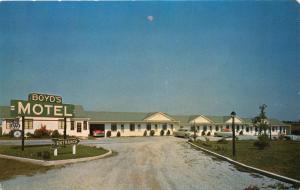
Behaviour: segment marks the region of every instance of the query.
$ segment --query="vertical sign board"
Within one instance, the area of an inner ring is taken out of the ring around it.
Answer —
[[[63,104],[62,101],[62,97],[60,96],[44,94],[35,93],[31,93],[28,97],[28,100],[11,100],[11,115],[15,117],[22,117],[22,151],[24,148],[24,121],[23,121],[25,117],[49,117],[66,118],[70,118],[74,116],[74,105],[70,104]]]

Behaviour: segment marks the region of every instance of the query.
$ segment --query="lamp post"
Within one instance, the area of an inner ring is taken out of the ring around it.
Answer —
[[[194,142],[196,142],[196,128],[195,121],[193,122],[194,136]]]
[[[234,121],[235,123],[235,118],[236,114],[233,110],[231,113],[232,123],[232,150],[233,158],[235,158],[236,151],[235,148],[235,125]]]

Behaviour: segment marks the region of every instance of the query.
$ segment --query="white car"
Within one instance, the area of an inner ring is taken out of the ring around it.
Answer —
[[[174,137],[178,137],[189,138],[190,136],[190,131],[188,129],[182,128],[177,131],[173,132]]]

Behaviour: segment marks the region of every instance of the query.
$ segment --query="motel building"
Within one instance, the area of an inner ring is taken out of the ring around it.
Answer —
[[[111,137],[115,137],[119,131],[120,136],[143,136],[146,130],[149,137],[151,130],[154,130],[157,137],[163,129],[165,136],[169,130],[170,135],[180,128],[187,128],[192,130],[193,127],[196,127],[198,135],[214,135],[214,132],[227,130],[231,130],[232,118],[228,116],[185,115],[171,115],[166,113],[160,112],[142,113],[144,112],[115,112],[93,111],[86,111],[81,105],[63,104],[61,96],[42,94],[36,93],[30,93],[27,100],[11,100],[11,106],[0,106],[0,118],[2,121],[2,134],[8,134],[13,130],[21,130],[22,122],[24,125],[24,134],[30,133],[33,134],[35,130],[45,126],[47,130],[58,130],[62,135],[66,124],[66,133],[71,136],[86,137],[93,135],[93,131],[98,130],[104,131],[105,138],[109,130],[111,133]],[[236,134],[253,135],[258,135],[258,130],[253,124],[251,118],[243,118],[236,116],[235,121]],[[271,133],[275,136],[282,134],[290,134],[290,125],[285,124],[276,119],[268,119],[268,124],[271,125]]]

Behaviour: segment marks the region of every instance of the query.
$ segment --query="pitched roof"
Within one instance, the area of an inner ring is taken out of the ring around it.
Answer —
[[[89,118],[91,122],[92,121],[113,121],[120,122],[124,121],[139,122],[144,121],[144,119],[156,113],[160,113],[162,112],[148,112],[150,113],[144,112],[116,112],[94,111],[85,111],[83,107],[80,105],[75,105],[75,109],[74,112],[75,118]],[[162,113],[167,116],[171,118],[175,121],[179,121],[181,125],[185,125],[189,124],[189,122],[202,115],[170,115],[165,113]],[[218,124],[224,124],[229,118],[230,120],[230,116],[217,116],[203,115],[205,117],[213,122],[213,123]],[[9,106],[0,106],[0,119],[7,118],[12,118]],[[271,125],[285,126],[289,126],[289,124],[285,124],[277,119],[270,118],[272,119],[268,119]],[[240,118],[243,122],[243,124],[250,124],[252,123],[252,119],[250,118]]]
[[[0,119],[5,118],[12,118],[10,113],[11,113],[10,107],[8,106],[0,106]]]

